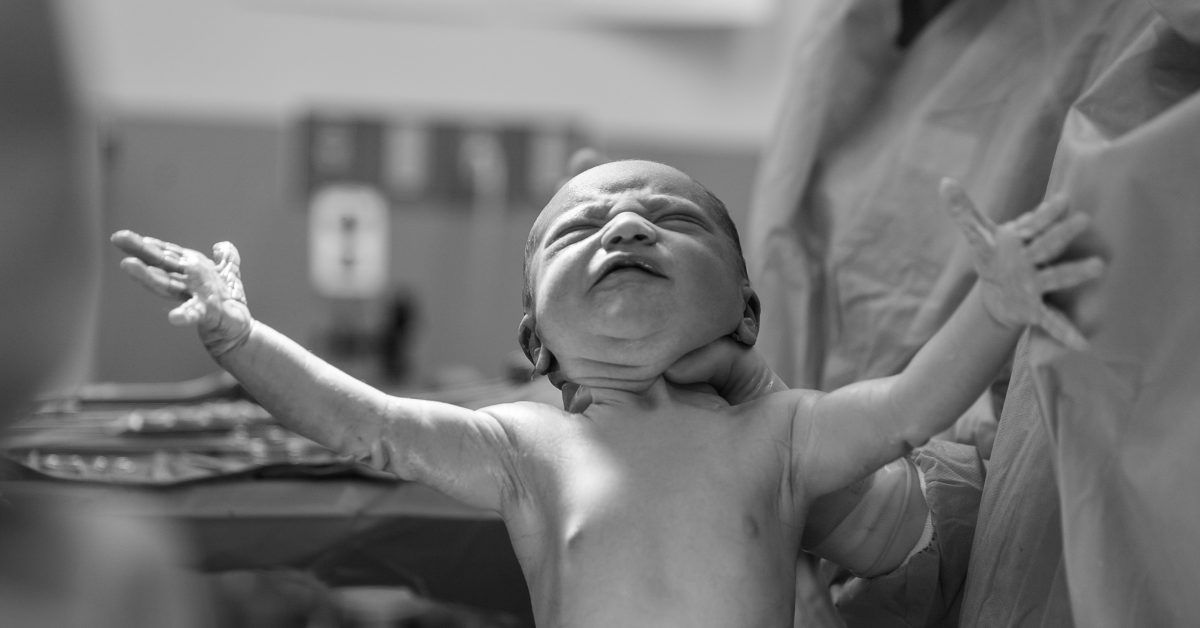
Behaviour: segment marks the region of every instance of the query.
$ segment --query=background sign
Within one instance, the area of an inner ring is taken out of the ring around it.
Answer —
[[[359,183],[328,184],[313,195],[310,210],[310,270],[312,283],[319,294],[331,298],[366,299],[380,297],[388,286],[388,252],[390,233],[387,202],[374,187]]]

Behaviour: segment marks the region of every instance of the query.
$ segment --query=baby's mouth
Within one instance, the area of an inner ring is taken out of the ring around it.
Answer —
[[[645,260],[634,258],[618,258],[607,262],[603,265],[599,272],[595,283],[599,283],[608,277],[621,272],[636,272],[660,278],[666,278],[666,275],[661,272],[657,267]]]

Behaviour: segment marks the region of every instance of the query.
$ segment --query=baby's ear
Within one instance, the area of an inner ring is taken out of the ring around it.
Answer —
[[[732,335],[734,339],[748,347],[752,347],[756,342],[759,329],[759,323],[761,312],[760,302],[755,292],[750,286],[746,285],[742,288],[745,302],[743,317]]]
[[[525,355],[533,365],[534,375],[544,375],[550,371],[553,365],[553,357],[549,350],[544,347],[536,332],[534,320],[532,314],[525,314],[522,318],[518,330],[518,341]]]

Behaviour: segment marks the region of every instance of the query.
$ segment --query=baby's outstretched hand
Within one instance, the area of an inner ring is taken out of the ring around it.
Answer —
[[[1062,197],[1048,199],[1037,208],[1007,223],[997,225],[979,211],[958,182],[947,178],[942,181],[940,194],[944,204],[965,234],[972,248],[984,306],[999,323],[1013,327],[1036,325],[1072,349],[1084,349],[1087,345],[1085,338],[1063,314],[1047,305],[1043,299],[1044,293],[1072,288],[1102,275],[1104,263],[1097,257],[1054,263],[1071,242],[1088,227],[1087,214],[1071,211]]]
[[[249,335],[252,323],[240,276],[240,255],[230,242],[221,242],[213,246],[214,261],[200,252],[122,229],[111,236],[112,243],[129,255],[121,261],[121,268],[141,284],[161,296],[184,302],[169,312],[168,321],[177,326],[196,325],[206,347],[215,358],[241,344]]]

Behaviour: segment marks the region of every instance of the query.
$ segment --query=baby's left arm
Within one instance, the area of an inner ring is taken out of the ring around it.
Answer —
[[[202,342],[219,365],[237,378],[246,390],[283,425],[341,453],[408,480],[419,481],[474,506],[500,512],[515,493],[512,458],[515,454],[509,413],[469,409],[446,403],[392,396],[350,376],[251,316],[241,279],[239,252],[230,242],[214,246],[214,259],[194,250],[125,230],[113,234],[112,242],[129,255],[120,264],[136,281],[160,296],[180,302],[167,317],[176,326],[196,326]]]
[[[973,252],[979,280],[945,325],[920,349],[903,372],[895,376],[856,383],[800,404],[796,417],[796,472],[802,475],[809,499],[856,480],[917,446],[952,424],[990,384],[1026,326],[1036,326],[1067,346],[1079,350],[1087,348],[1083,336],[1063,313],[1053,309],[1042,300],[1045,293],[1074,287],[1102,275],[1103,263],[1095,257],[1074,261],[1056,261],[1070,243],[1088,227],[1087,215],[1071,211],[1064,198],[1050,198],[1035,210],[998,226],[977,210],[959,184],[947,178],[940,189],[942,201],[966,235]]]

